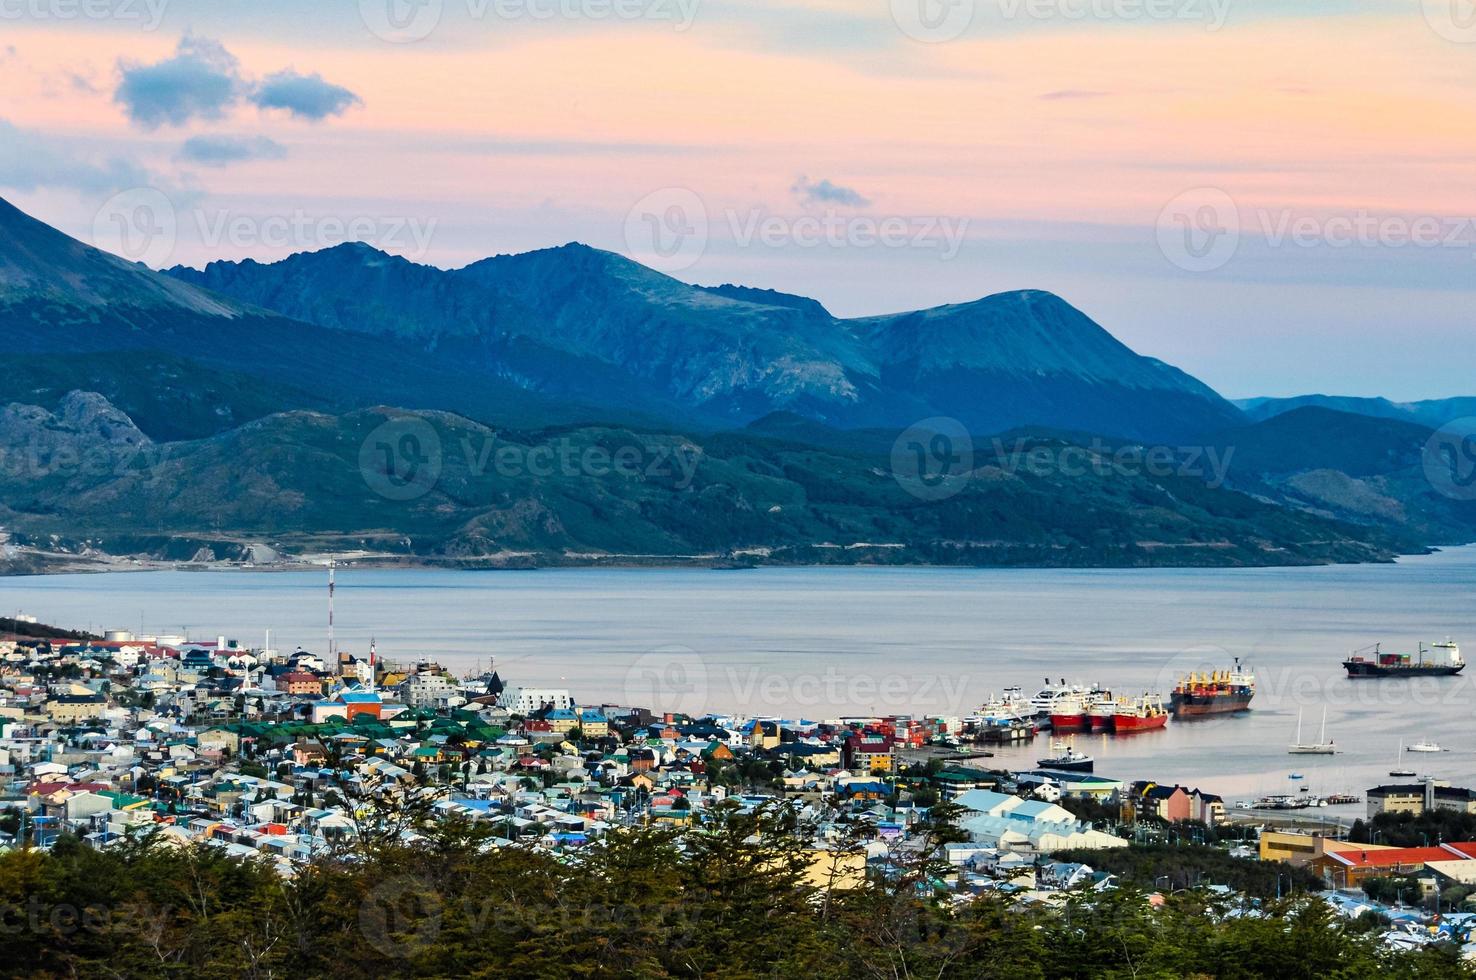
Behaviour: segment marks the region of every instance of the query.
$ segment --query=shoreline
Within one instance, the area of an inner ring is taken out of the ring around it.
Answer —
[[[1278,561],[1233,563],[1187,562],[1090,563],[1084,562],[974,564],[901,561],[800,562],[775,560],[747,561],[707,556],[612,556],[603,560],[589,555],[576,558],[528,554],[510,560],[506,557],[434,559],[355,553],[338,553],[268,562],[167,560],[25,552],[16,558],[0,561],[0,579],[67,575],[174,571],[206,573],[224,571],[275,573],[297,572],[322,569],[330,559],[344,568],[494,572],[607,569],[744,571],[768,568],[938,569],[1123,571],[1176,569],[1189,570],[1232,570],[1391,565],[1411,557],[1423,557],[1476,544],[1432,546],[1422,551],[1396,553],[1383,560],[1353,561]]]

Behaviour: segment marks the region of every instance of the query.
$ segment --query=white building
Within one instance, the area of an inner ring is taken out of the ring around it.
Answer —
[[[986,790],[970,790],[954,800],[965,811],[959,821],[960,828],[970,835],[971,841],[1004,851],[1023,850],[1046,853],[1067,849],[1101,849],[1127,847],[1128,841],[1092,828],[1055,803],[1039,800],[1030,800]]]
[[[549,689],[518,687],[509,687],[504,689],[499,699],[499,706],[513,714],[528,715],[544,707],[550,707],[554,709],[572,709],[575,703],[567,689]]]
[[[412,708],[433,708],[459,691],[455,681],[439,673],[429,672],[418,672],[408,677],[400,686],[401,699]]]

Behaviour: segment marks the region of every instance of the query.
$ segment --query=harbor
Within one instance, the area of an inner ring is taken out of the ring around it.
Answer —
[[[577,684],[589,697],[771,717],[816,718],[896,714],[963,719],[1007,695],[1033,697],[1046,680],[1113,691],[1114,700],[1152,693],[1170,698],[1180,677],[1233,669],[1237,658],[1257,678],[1252,710],[1168,721],[1162,728],[1124,736],[1089,730],[1071,733],[1078,750],[1093,757],[1098,771],[1200,782],[1211,779],[1227,800],[1255,799],[1285,792],[1288,772],[1301,771],[1318,795],[1362,791],[1400,769],[1457,781],[1476,764],[1476,736],[1469,735],[1470,676],[1349,680],[1341,664],[1348,652],[1384,639],[1389,650],[1476,635],[1468,618],[1468,597],[1476,590],[1476,548],[1461,548],[1386,565],[1226,570],[765,569],[752,571],[584,570],[475,573],[340,568],[336,598],[339,642],[363,648],[376,636],[382,649],[409,650],[464,673],[491,659],[541,685]],[[324,634],[324,573],[242,571],[117,573],[0,580],[5,605],[55,621],[102,629],[146,622],[154,629],[194,636],[204,630],[254,638],[271,628],[276,646],[321,645]],[[1049,753],[1049,733],[1007,724],[978,743],[1004,766],[1032,767]],[[1316,736],[1325,709],[1335,756],[1289,756],[1300,713],[1306,738]],[[1424,741],[1448,751],[1410,751]]]

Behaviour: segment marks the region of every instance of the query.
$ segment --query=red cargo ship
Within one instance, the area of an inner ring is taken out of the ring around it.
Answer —
[[[1059,700],[1049,714],[1053,731],[1080,731],[1084,730],[1101,731],[1109,728],[1114,701],[1111,691],[1095,689],[1088,693],[1068,696]],[[1103,718],[1099,728],[1099,717]]]
[[[1114,718],[1114,729],[1117,734],[1127,734],[1164,728],[1168,722],[1169,712],[1163,706],[1161,696],[1146,695],[1133,702],[1121,704],[1118,708]]]
[[[1120,703],[1108,698],[1093,704],[1089,709],[1088,713],[1090,729],[1093,733],[1102,732],[1110,732],[1114,730],[1115,718]]]
[[[1087,703],[1083,697],[1074,696],[1060,699],[1049,714],[1052,730],[1057,732],[1081,730],[1090,726]]]

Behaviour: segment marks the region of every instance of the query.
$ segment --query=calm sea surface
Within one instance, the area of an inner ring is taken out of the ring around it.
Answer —
[[[963,715],[1007,685],[1037,689],[1045,677],[1102,683],[1123,694],[1167,690],[1184,670],[1229,665],[1236,655],[1256,669],[1260,688],[1249,715],[1185,723],[1133,737],[1078,736],[1078,746],[1096,754],[1098,773],[1189,782],[1233,797],[1288,791],[1294,771],[1318,792],[1361,791],[1388,777],[1401,743],[1430,737],[1449,751],[1405,757],[1405,768],[1476,783],[1476,705],[1471,678],[1349,682],[1338,662],[1350,650],[1380,641],[1393,651],[1452,636],[1476,659],[1476,546],[1379,566],[1228,570],[765,569],[748,571],[574,570],[503,572],[340,569],[336,633],[341,648],[364,652],[372,636],[385,659],[434,658],[461,671],[493,662],[509,684],[569,687],[580,700],[810,718],[899,712]],[[0,611],[22,611],[59,625],[229,636],[257,646],[269,628],[275,648],[326,649],[326,573],[242,571],[119,572],[0,579]],[[1326,709],[1327,734],[1342,750],[1333,757],[1291,757],[1285,752],[1301,716],[1305,741],[1315,740]],[[997,754],[1010,764],[1028,763],[1046,750],[1045,739]]]

